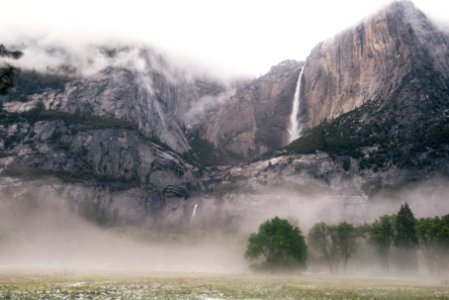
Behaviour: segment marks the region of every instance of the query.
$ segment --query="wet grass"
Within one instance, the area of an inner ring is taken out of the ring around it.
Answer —
[[[449,286],[444,281],[435,279],[424,279],[370,278],[335,278],[328,276],[305,275],[289,276],[265,276],[245,275],[171,274],[147,276],[86,276],[0,275],[0,299],[149,299],[449,299]]]

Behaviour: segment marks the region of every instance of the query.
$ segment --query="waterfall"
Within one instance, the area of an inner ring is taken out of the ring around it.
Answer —
[[[193,209],[190,221],[190,223],[192,223],[194,218],[195,217],[198,205],[198,204],[199,203],[195,204]]]
[[[292,111],[290,118],[290,126],[288,130],[289,136],[289,143],[300,137],[300,129],[298,121],[298,116],[300,104],[301,84],[302,76],[304,71],[304,67],[303,65],[299,74],[293,100]]]

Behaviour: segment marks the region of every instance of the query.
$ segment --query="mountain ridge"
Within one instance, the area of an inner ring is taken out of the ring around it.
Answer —
[[[168,62],[146,49],[124,48],[111,54],[100,51],[101,55],[127,62],[123,65],[111,64],[84,78],[64,78],[63,88],[58,84],[30,95],[20,93],[20,86],[3,107],[0,125],[0,162],[3,178],[0,188],[7,188],[10,176],[30,181],[57,176],[69,190],[85,186],[95,198],[86,200],[91,214],[114,216],[126,223],[144,223],[154,219],[177,223],[184,219],[192,196],[213,193],[231,193],[243,190],[249,191],[271,185],[291,189],[305,189],[308,184],[327,186],[334,191],[360,195],[372,194],[373,190],[431,176],[448,176],[449,70],[449,36],[438,30],[410,1],[396,2],[356,26],[318,45],[304,62],[284,61],[272,67],[268,73],[254,80],[240,81],[227,85],[205,78],[189,76],[168,66]],[[302,67],[305,71],[302,77],[298,120],[304,135],[288,146],[290,120],[295,90]],[[129,63],[135,53],[137,62]],[[210,166],[224,163],[228,166]]]

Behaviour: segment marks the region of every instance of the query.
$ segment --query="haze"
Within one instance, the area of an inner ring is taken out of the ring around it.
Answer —
[[[248,265],[243,256],[249,233],[255,231],[261,222],[275,216],[286,218],[299,225],[304,235],[317,222],[325,221],[333,224],[345,220],[358,225],[373,221],[381,215],[396,213],[401,204],[407,201],[418,217],[432,217],[446,211],[445,197],[449,190],[447,181],[435,180],[424,182],[411,188],[405,188],[399,193],[385,197],[379,196],[367,201],[359,197],[342,197],[322,188],[301,194],[290,190],[263,188],[253,194],[229,194],[223,198],[205,197],[194,197],[189,199],[185,208],[183,228],[161,227],[149,220],[140,226],[100,227],[76,214],[79,199],[61,196],[60,183],[39,181],[22,183],[13,179],[8,186],[0,191],[0,272],[11,270],[40,270],[48,272],[130,272],[203,272],[234,273],[249,272]],[[378,272],[372,248],[359,252],[350,265],[352,271],[370,270]],[[77,192],[83,192],[83,188],[77,187]],[[195,204],[197,208],[192,214]],[[327,270],[321,267],[320,271]]]
[[[116,41],[123,43],[130,42],[145,43],[157,48],[185,67],[194,67],[226,77],[239,76],[257,76],[266,72],[273,65],[285,59],[304,60],[315,45],[321,41],[356,23],[390,2],[386,0],[367,1],[345,0],[336,1],[328,0],[306,1],[285,0],[259,1],[209,1],[205,0],[183,1],[179,0],[157,1],[64,1],[47,0],[43,1],[18,0],[2,3],[3,14],[0,23],[0,40],[4,43],[17,43],[26,38],[38,38],[42,44],[53,45],[62,44],[73,49],[82,44]],[[414,4],[440,24],[449,24],[449,2],[442,0],[415,0]]]

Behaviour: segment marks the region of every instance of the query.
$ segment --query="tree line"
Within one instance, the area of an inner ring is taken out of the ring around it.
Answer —
[[[397,214],[391,215],[383,215],[372,223],[358,226],[345,222],[335,224],[317,223],[310,230],[305,238],[298,227],[293,225],[286,220],[276,217],[263,223],[259,228],[258,232],[250,235],[245,255],[255,268],[273,270],[305,268],[310,254],[324,262],[332,274],[341,270],[345,271],[351,258],[365,246],[371,247],[376,257],[375,261],[383,271],[389,271],[393,265],[400,272],[413,272],[418,270],[418,254],[420,253],[430,273],[441,273],[449,270],[449,214],[441,217],[425,218],[417,219],[406,202],[400,208]]]

